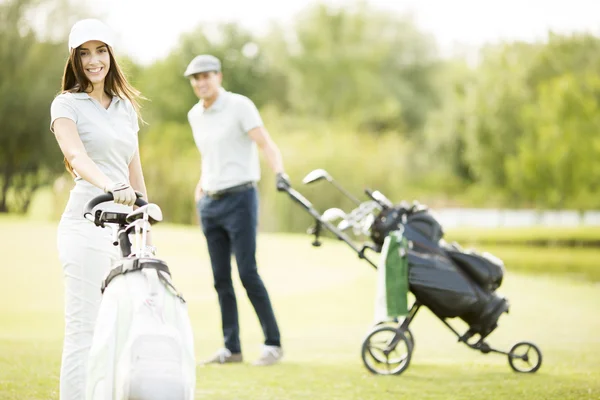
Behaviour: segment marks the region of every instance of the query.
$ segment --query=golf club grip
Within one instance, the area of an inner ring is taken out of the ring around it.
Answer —
[[[97,196],[91,199],[84,207],[83,215],[85,216],[92,213],[93,208],[102,203],[111,201],[115,200],[112,193],[106,193]],[[147,205],[147,202],[141,198],[141,193],[136,192],[137,197],[135,203],[135,205],[139,207]]]

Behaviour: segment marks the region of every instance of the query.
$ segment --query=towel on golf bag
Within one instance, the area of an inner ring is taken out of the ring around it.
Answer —
[[[186,304],[164,281],[171,283],[169,275],[150,266],[114,276],[104,291],[89,356],[86,395],[86,400],[192,400],[194,396],[196,374],[193,337]],[[125,259],[113,267],[131,269],[134,262],[167,265],[158,259]]]
[[[389,233],[384,240],[378,270],[377,293],[376,297],[375,318],[376,322],[380,322],[392,318],[400,316],[404,316],[408,314],[408,294],[409,290],[408,271],[408,241],[401,230],[397,230]]]

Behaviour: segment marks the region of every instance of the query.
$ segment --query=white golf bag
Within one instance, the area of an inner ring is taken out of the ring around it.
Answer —
[[[173,286],[167,264],[145,252],[146,233],[150,224],[162,220],[162,214],[156,205],[150,204],[137,209],[126,217],[127,227],[122,222],[114,244],[119,244],[124,257],[113,266],[102,286],[103,295],[89,356],[86,385],[86,400],[193,400],[196,376],[193,335],[185,301]],[[134,253],[127,254],[131,246],[128,235],[135,231],[136,244]],[[105,223],[112,221],[102,219],[104,212],[96,218]],[[115,214],[106,213],[106,219]]]

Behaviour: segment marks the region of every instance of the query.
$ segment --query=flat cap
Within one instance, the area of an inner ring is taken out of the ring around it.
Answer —
[[[221,71],[221,63],[218,58],[211,55],[197,55],[189,64],[186,69],[184,76],[187,77],[198,73],[214,71],[219,72]]]

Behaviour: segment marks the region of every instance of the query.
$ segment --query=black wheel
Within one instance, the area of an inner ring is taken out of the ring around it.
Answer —
[[[363,343],[361,356],[365,366],[370,372],[381,375],[400,375],[409,365],[412,353],[412,342],[406,337],[404,333],[391,326],[379,326],[369,333]]]
[[[535,344],[528,342],[519,342],[512,347],[508,355],[508,361],[510,366],[514,371],[524,373],[534,373],[541,367],[542,361],[542,354],[539,348]]]
[[[404,335],[405,335],[410,342],[411,342],[413,351],[414,351],[415,345],[415,341],[414,336],[411,331],[410,328],[405,329],[407,330],[403,330]],[[376,326],[388,326],[396,328],[398,327],[398,321],[396,318],[395,320],[389,321],[383,321],[376,324]]]
[[[386,359],[383,353],[375,351],[370,351],[370,353],[371,357],[375,358],[378,362],[382,363],[386,363]],[[409,329],[406,330],[401,330],[401,331],[411,344],[411,354],[414,350],[414,337]],[[396,330],[398,329],[396,325],[384,325]],[[395,360],[390,360],[390,362],[397,362],[401,361],[399,358]],[[380,324],[377,325],[380,326]]]

